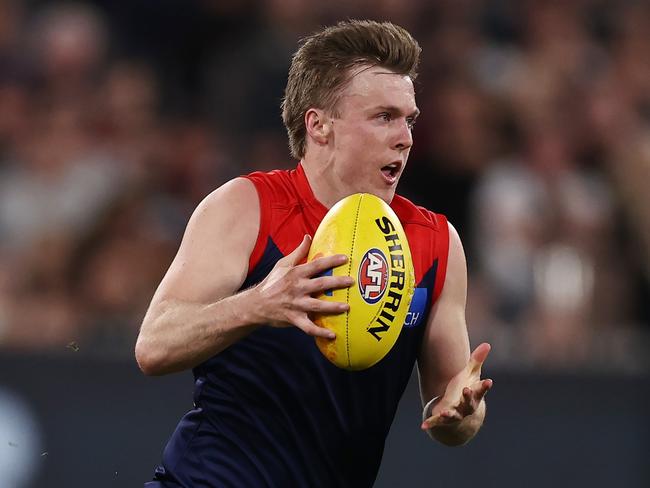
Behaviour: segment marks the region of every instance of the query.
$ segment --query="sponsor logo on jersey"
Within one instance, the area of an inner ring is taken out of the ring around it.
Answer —
[[[388,277],[388,262],[383,252],[375,247],[366,252],[360,263],[358,275],[358,285],[362,297],[368,304],[375,304],[381,299],[387,289]]]
[[[418,327],[423,321],[426,314],[425,311],[428,295],[428,289],[423,287],[424,288],[416,288],[412,299],[408,313],[407,313],[403,327],[408,328]]]

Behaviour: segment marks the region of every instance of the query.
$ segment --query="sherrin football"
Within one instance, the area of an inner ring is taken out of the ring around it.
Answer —
[[[308,261],[324,256],[343,254],[348,256],[348,262],[327,272],[336,276],[352,276],[356,282],[349,288],[328,291],[317,297],[325,300],[349,303],[349,311],[337,315],[318,314],[313,317],[315,323],[337,333],[334,340],[316,338],[317,345],[324,356],[337,366],[349,370],[360,370],[368,368],[380,361],[396,343],[406,317],[414,291],[415,281],[411,254],[405,233],[399,220],[389,205],[372,194],[360,193],[345,197],[330,209],[316,231],[309,252]]]

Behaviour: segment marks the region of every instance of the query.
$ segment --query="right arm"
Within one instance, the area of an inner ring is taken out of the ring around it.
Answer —
[[[332,338],[330,331],[316,326],[309,318],[309,312],[342,313],[348,305],[314,299],[311,295],[327,289],[349,286],[351,279],[344,277],[311,278],[327,269],[344,263],[343,256],[331,256],[300,265],[309,250],[310,239],[306,237],[292,253],[281,259],[261,284],[236,294],[246,279],[249,259],[257,238],[260,216],[259,200],[253,182],[240,178],[231,181],[213,192],[199,205],[190,220],[178,252],[155,294],[143,321],[136,345],[135,355],[144,374],[159,375],[191,368],[210,358],[263,324],[281,327],[294,325],[311,335]]]

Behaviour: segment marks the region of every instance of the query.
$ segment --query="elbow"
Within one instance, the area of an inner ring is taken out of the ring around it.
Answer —
[[[165,374],[166,372],[164,360],[164,354],[161,354],[160,350],[152,345],[147,341],[139,337],[136,343],[135,350],[135,358],[139,368],[145,376],[157,376]]]

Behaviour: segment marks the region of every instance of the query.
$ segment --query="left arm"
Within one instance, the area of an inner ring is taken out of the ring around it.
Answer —
[[[429,432],[432,437],[446,445],[452,446],[464,444],[474,437],[482,425],[485,414],[485,395],[492,385],[492,380],[480,378],[481,367],[490,350],[489,344],[482,344],[470,355],[469,343],[465,315],[467,288],[467,272],[466,261],[460,237],[453,226],[449,223],[449,252],[445,283],[441,294],[434,306],[428,320],[418,361],[421,397],[428,410],[424,414],[425,419],[422,424],[422,429]],[[432,404],[428,404],[434,397],[439,397]]]

